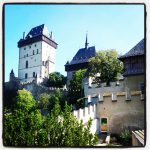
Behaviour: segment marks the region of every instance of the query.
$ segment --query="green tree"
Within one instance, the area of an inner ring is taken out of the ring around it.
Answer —
[[[39,110],[35,109],[35,100],[34,100],[32,95],[29,91],[23,90],[19,90],[15,100],[16,100],[16,102],[11,112],[5,111],[4,114],[4,126],[3,139],[4,145],[9,146],[36,146],[37,144],[37,134],[39,130],[41,127],[43,119]]]
[[[85,75],[86,71],[86,69],[81,70],[81,69],[77,71],[76,71],[71,80],[70,81],[68,95],[69,93],[70,104],[76,104],[77,107],[79,107],[83,105],[83,102],[81,101],[77,101],[84,96],[84,94],[82,86],[82,81]]]
[[[64,86],[66,83],[66,79],[61,73],[57,72],[54,72],[49,74],[49,78],[47,82],[47,86],[52,87],[60,87],[60,88]]]
[[[66,94],[65,96],[58,88],[54,93],[49,100],[49,110],[52,110],[56,102],[57,101],[58,101],[60,105],[62,110],[63,110],[65,104],[65,100],[66,102],[67,100]]]
[[[50,99],[50,95],[46,93],[43,93],[39,95],[37,102],[37,108],[40,109],[42,114],[45,115],[48,113],[48,110],[50,106],[50,101],[49,103]]]
[[[123,69],[123,64],[118,58],[118,54],[116,50],[102,50],[97,53],[95,57],[91,58],[89,62],[89,65],[88,69],[89,75],[95,77],[95,76],[98,72],[100,75],[100,77],[96,77],[95,79],[96,83],[98,83],[99,84],[102,80],[102,82],[106,82],[106,86],[107,85],[109,86],[111,81],[116,81],[119,74],[122,73]]]
[[[16,102],[12,110],[11,111],[5,110],[4,115],[4,125],[3,138],[3,142],[5,146],[22,146],[26,147],[31,146],[57,146],[55,147],[62,146],[91,146],[96,144],[97,142],[97,136],[90,133],[91,120],[90,122],[89,120],[88,126],[84,128],[82,121],[80,123],[72,114],[72,107],[68,105],[65,103],[63,111],[61,108],[59,99],[61,96],[59,92],[55,93],[55,97],[54,106],[47,116],[42,116],[39,110],[36,106],[36,102],[33,98],[32,94],[28,91],[24,90],[19,90],[17,95],[16,98]]]
[[[84,127],[83,123],[78,121],[72,114],[71,110],[73,108],[66,103],[63,111],[62,111],[58,102],[56,100],[56,103],[53,109],[47,118],[47,119],[45,123],[46,130],[48,134],[48,146],[88,146],[92,146],[96,144],[98,140],[97,135],[94,135],[90,133],[91,121],[88,122],[88,126],[86,127]]]

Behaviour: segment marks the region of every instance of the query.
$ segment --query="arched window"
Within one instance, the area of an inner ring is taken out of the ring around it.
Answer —
[[[28,68],[28,61],[26,61],[26,68]]]

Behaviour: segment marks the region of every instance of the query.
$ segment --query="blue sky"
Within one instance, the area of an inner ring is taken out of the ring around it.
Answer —
[[[19,50],[17,46],[17,43],[22,36],[24,30],[27,34],[33,26],[34,27],[45,23],[49,30],[53,32],[54,39],[58,44],[58,48],[56,51],[56,71],[60,72],[65,75],[66,75],[64,66],[68,59],[70,62],[71,60],[78,50],[80,48],[84,48],[86,34],[88,31],[88,38],[89,46],[95,46],[97,51],[101,50],[110,49],[115,49],[120,53],[118,54],[123,54],[127,52],[143,38],[144,38],[144,5],[85,5],[55,5],[49,4],[51,5],[5,5],[5,69],[5,81],[9,81],[9,74],[12,68],[14,69],[15,76],[18,76],[18,72]]]

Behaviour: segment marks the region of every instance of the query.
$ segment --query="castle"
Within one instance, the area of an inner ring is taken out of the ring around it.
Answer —
[[[20,39],[18,43],[19,51],[19,60],[18,73],[18,77],[21,82],[27,82],[35,80],[36,77],[37,83],[41,83],[44,79],[48,77],[50,73],[55,71],[55,49],[56,49],[58,44],[53,40],[52,33],[53,32],[49,33],[48,29],[43,23],[42,25],[32,28],[28,34],[26,36],[24,31],[23,36],[24,37]]]
[[[125,71],[122,78],[116,82],[111,82],[110,88],[106,86],[106,83],[102,83],[100,88],[95,84],[90,77],[84,80],[84,92],[85,108],[73,111],[74,116],[75,116],[80,120],[82,119],[85,125],[86,125],[90,117],[92,120],[92,127],[91,131],[99,133],[119,133],[124,129],[128,128],[132,130],[139,129],[145,129],[145,112],[144,107],[145,103],[145,99],[144,95],[145,93],[144,89],[145,83],[144,75],[145,71],[145,67],[144,58],[145,54],[144,39],[142,39],[138,44],[134,46],[131,50],[124,55],[118,58],[123,61],[125,67]]]
[[[92,78],[85,78],[83,84],[85,97],[83,98],[85,101],[85,107],[81,109],[73,111],[73,115],[77,117],[78,121],[82,119],[85,127],[90,117],[92,120],[92,125],[91,132],[94,133],[96,132],[99,133],[105,132],[118,133],[125,128],[129,128],[134,129],[136,128],[145,129],[145,118],[144,120],[145,113],[144,109],[145,101],[144,92],[145,81],[144,77],[145,69],[145,48],[144,46],[145,40],[143,39],[128,52],[124,55],[119,58],[124,63],[125,69],[123,76],[120,80],[116,82],[111,82],[111,87],[106,87],[104,82],[101,85],[101,87],[97,87],[97,85],[92,82]],[[42,92],[49,92],[53,89],[47,89],[39,85],[37,88],[37,83],[41,83],[49,74],[55,70],[55,50],[58,44],[54,41],[52,37],[52,32],[50,35],[47,28],[44,24],[39,26],[31,29],[31,30],[26,37],[24,32],[23,38],[19,40],[18,44],[19,50],[19,59],[18,78],[16,78],[12,70],[10,74],[10,82],[5,84],[14,87],[14,83],[20,83],[25,88],[29,90],[36,95]],[[73,58],[71,62],[67,62],[65,66],[67,73],[68,84],[74,72],[80,69],[86,68],[88,64],[88,60],[96,55],[95,47],[88,47],[87,35],[86,37],[85,48],[80,48]]]

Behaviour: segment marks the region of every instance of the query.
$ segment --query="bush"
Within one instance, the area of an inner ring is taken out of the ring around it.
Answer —
[[[132,144],[132,136],[131,131],[130,131],[126,129],[127,130],[123,130],[125,131],[121,132],[120,136],[121,144],[123,144],[123,146],[131,146]]]

